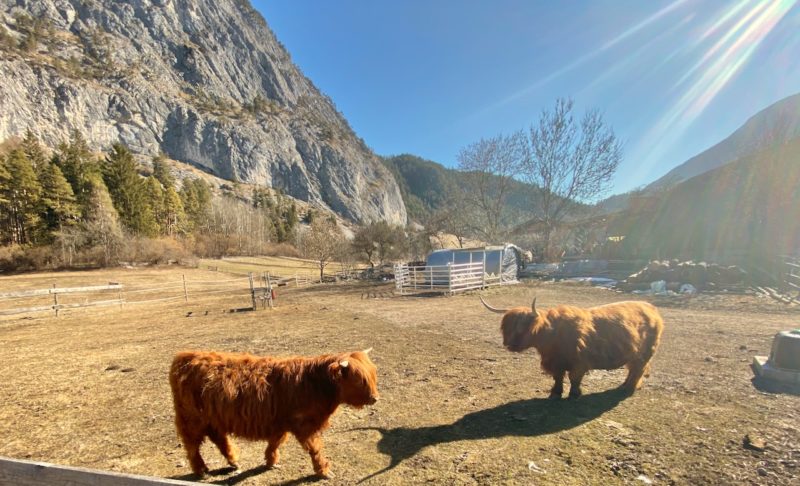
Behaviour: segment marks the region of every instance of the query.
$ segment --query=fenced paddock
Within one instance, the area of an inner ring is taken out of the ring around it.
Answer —
[[[488,313],[475,296],[459,293],[445,299],[362,299],[364,290],[390,292],[394,283],[359,282],[278,290],[277,305],[273,311],[218,313],[213,311],[249,305],[248,290],[193,299],[191,282],[238,277],[199,269],[143,267],[20,275],[0,277],[0,292],[83,286],[118,282],[128,289],[174,285],[185,274],[189,285],[189,305],[179,300],[158,303],[66,310],[57,318],[50,312],[2,318],[0,329],[0,456],[65,466],[195,481],[176,433],[167,373],[175,352],[191,349],[243,352],[269,356],[317,355],[374,347],[373,359],[378,367],[380,402],[363,409],[341,408],[322,437],[336,478],[323,484],[375,486],[477,484],[637,484],[641,474],[658,484],[796,484],[798,475],[800,396],[760,392],[753,387],[752,356],[768,354],[774,334],[797,321],[798,310],[750,295],[721,295],[666,301],[662,310],[667,327],[643,389],[628,397],[614,391],[625,379],[625,370],[591,372],[584,381],[585,395],[577,400],[547,400],[553,380],[541,373],[535,353],[509,353],[502,345],[498,315]],[[281,448],[281,468],[265,469],[264,443],[233,439],[241,452],[241,470],[232,471],[211,442],[203,444],[203,454],[213,472],[206,483],[249,485],[297,484],[312,480],[309,454],[293,439]],[[523,281],[491,296],[492,306],[528,305],[535,294],[542,309],[563,303],[587,307],[633,298],[590,287]],[[748,433],[760,436],[770,446],[760,453],[741,445]],[[238,290],[250,285],[243,274]],[[119,484],[112,479],[95,484]]]
[[[288,257],[251,256],[253,257],[224,257],[220,259],[201,259],[198,263],[198,268],[234,274],[241,274],[269,272],[274,279],[301,286],[319,282],[320,276],[318,261]],[[324,272],[325,278],[347,278],[368,268],[368,265],[351,263],[345,264],[338,262],[329,262],[326,266]]]
[[[140,282],[126,284],[121,281],[108,283],[103,285],[85,285],[70,287],[59,286],[57,276],[47,288],[5,291],[0,287],[0,316],[12,316],[52,312],[56,317],[65,310],[78,310],[91,307],[108,307],[117,306],[121,308],[171,302],[196,303],[206,302],[216,297],[233,297],[233,302],[240,301],[244,307],[249,303],[255,311],[257,307],[257,301],[261,301],[263,307],[272,306],[272,288],[279,283],[265,274],[257,276],[251,275],[211,279],[189,278],[184,274],[172,274],[171,280],[148,283]]]
[[[402,295],[425,292],[438,292],[450,295],[460,292],[485,288],[492,286],[518,283],[518,280],[504,280],[502,273],[490,273],[486,271],[485,261],[460,264],[451,264],[438,266],[395,264],[395,280],[396,290]]]
[[[785,290],[800,297],[800,257],[784,256],[782,257],[783,267],[783,276],[782,281],[784,289]]]

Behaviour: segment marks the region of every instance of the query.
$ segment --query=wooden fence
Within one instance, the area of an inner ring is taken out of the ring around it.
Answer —
[[[64,309],[119,305],[121,307],[132,305],[179,301],[186,303],[212,297],[241,296],[243,300],[248,296],[254,311],[257,307],[256,302],[257,298],[268,301],[272,308],[272,287],[267,278],[264,286],[256,286],[252,275],[221,280],[187,280],[185,274],[178,280],[151,286],[130,286],[115,282],[104,285],[73,287],[59,287],[55,284],[49,288],[0,293],[0,316],[5,316],[45,312],[54,312],[56,316]],[[75,301],[71,302],[60,301],[59,296],[71,295]],[[53,299],[45,305],[43,299]],[[114,299],[106,298],[113,293]],[[265,288],[269,290],[267,297]]]
[[[12,299],[24,299],[28,298],[52,295],[53,299],[53,303],[48,305],[42,305],[26,307],[19,307],[8,309],[0,309],[0,316],[49,311],[53,311],[57,317],[60,310],[73,308],[118,305],[123,303],[121,295],[124,286],[114,283],[110,283],[107,285],[78,287],[66,288],[58,288],[54,283],[52,288],[0,293],[0,301]],[[59,303],[59,295],[69,294],[92,293],[98,293],[112,291],[117,292],[119,297],[115,299],[110,299],[91,302],[73,303]]]
[[[485,264],[482,260],[481,262],[443,265],[439,266],[413,265],[395,265],[395,285],[401,295],[412,293],[429,292],[438,292],[450,295],[459,292],[484,288],[497,285],[517,283],[517,280],[504,281],[500,273],[486,273]]]

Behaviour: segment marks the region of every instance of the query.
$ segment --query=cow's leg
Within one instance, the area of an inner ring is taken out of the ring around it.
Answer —
[[[565,374],[565,370],[559,370],[552,373],[555,382],[550,392],[549,399],[560,399],[563,393],[563,383]]]
[[[182,433],[181,438],[187,453],[187,457],[189,461],[193,473],[201,477],[205,475],[209,470],[200,454],[200,447],[204,439],[204,436],[199,434],[188,434]]]
[[[276,467],[280,457],[279,451],[279,447],[284,443],[288,436],[287,431],[282,433],[271,436],[268,440],[268,446],[265,452],[265,460],[268,468]]]
[[[641,387],[642,380],[643,376],[647,369],[648,365],[643,364],[639,361],[634,361],[627,364],[628,374],[626,379],[622,386],[622,388],[631,393],[635,391]]]
[[[581,382],[584,376],[588,370],[584,367],[576,367],[569,371],[570,386],[570,390],[568,398],[573,399],[579,398],[582,394],[581,388]]]
[[[330,464],[324,456],[322,449],[323,445],[321,436],[317,431],[308,437],[298,437],[298,439],[305,450],[309,452],[313,465],[315,473],[322,478],[328,478],[332,477],[330,470]]]
[[[208,434],[211,441],[217,446],[221,453],[225,458],[229,465],[237,469],[239,468],[238,461],[238,450],[230,441],[227,435],[214,429],[209,429]]]
[[[205,437],[204,432],[204,427],[202,423],[195,423],[179,414],[176,418],[176,428],[183,444],[192,470],[196,475],[201,476],[208,472],[208,468],[204,462],[200,454],[200,447]]]

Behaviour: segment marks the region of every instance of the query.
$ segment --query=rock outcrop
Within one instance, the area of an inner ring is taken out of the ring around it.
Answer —
[[[324,95],[295,66],[260,14],[245,0],[0,0],[0,141],[32,129],[50,147],[66,139],[72,129],[79,129],[98,150],[120,140],[138,155],[154,155],[162,151],[171,158],[195,165],[223,178],[279,188],[295,198],[327,206],[344,217],[357,222],[384,220],[398,225],[406,222],[405,206],[394,178],[350,127],[329,98]]]

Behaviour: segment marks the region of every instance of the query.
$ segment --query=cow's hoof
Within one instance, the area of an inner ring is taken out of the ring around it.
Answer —
[[[574,394],[570,393],[568,396],[568,400],[576,400],[581,397],[581,395],[580,393]]]
[[[551,393],[548,397],[549,400],[559,400],[563,397],[559,394]]]
[[[329,470],[325,470],[327,471],[318,472],[317,475],[320,479],[332,479],[336,476]]]
[[[278,469],[282,468],[281,467],[281,465],[276,463],[277,464],[267,464],[266,466],[267,470]]]

